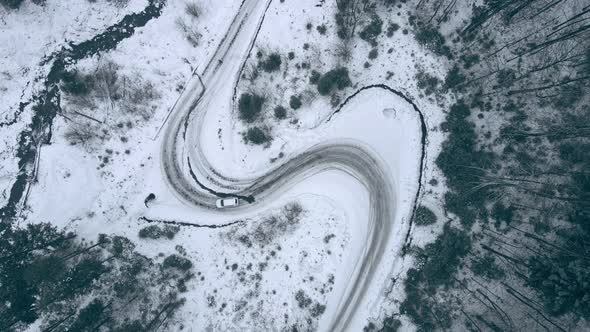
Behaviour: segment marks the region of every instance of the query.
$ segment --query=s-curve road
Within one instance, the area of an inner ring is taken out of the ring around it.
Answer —
[[[282,191],[313,175],[329,170],[339,170],[358,180],[368,191],[370,202],[370,213],[364,245],[343,294],[339,294],[335,315],[331,317],[325,317],[329,331],[343,331],[347,329],[365,295],[377,267],[384,253],[391,231],[396,205],[393,189],[393,180],[380,158],[362,142],[342,139],[319,143],[313,146],[256,178],[234,178],[220,174],[209,164],[201,148],[199,139],[206,112],[211,111],[218,102],[230,104],[231,100],[219,100],[219,96],[232,96],[240,74],[257,35],[271,0],[244,0],[226,35],[201,75],[192,80],[172,111],[164,135],[161,149],[162,159],[162,169],[167,182],[180,199],[188,204],[220,213],[227,213],[226,209],[215,211],[215,202],[222,194],[240,197],[254,197],[254,201],[231,210],[232,214],[260,209]]]

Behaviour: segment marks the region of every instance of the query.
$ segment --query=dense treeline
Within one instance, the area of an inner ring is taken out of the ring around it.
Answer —
[[[440,128],[449,134],[436,163],[445,176],[448,189],[443,199],[444,208],[451,220],[457,221],[472,240],[472,247],[467,254],[461,247],[453,254],[461,260],[447,260],[446,268],[456,273],[443,273],[446,284],[435,291],[424,287],[436,284],[441,274],[425,277],[422,268],[412,269],[408,275],[405,287],[407,298],[401,309],[422,331],[463,327],[474,331],[494,330],[567,330],[585,327],[590,316],[589,255],[590,225],[590,110],[588,103],[590,72],[590,4],[584,1],[542,0],[521,1],[509,0],[484,1],[483,5],[465,4],[452,0],[418,1],[411,23],[415,29],[417,41],[434,52],[449,59],[449,71],[443,86],[459,100],[450,107],[446,121]],[[471,19],[465,24],[454,22],[451,13],[456,10],[472,10]],[[456,32],[443,36],[444,26],[454,26]],[[448,232],[446,228],[433,245],[444,242]],[[420,267],[429,246],[416,256]],[[440,257],[441,251],[437,250],[428,257]]]
[[[43,331],[155,331],[171,323],[175,312],[185,301],[178,294],[186,289],[185,282],[192,278],[191,261],[176,254],[168,257],[160,264],[134,251],[134,244],[124,237],[100,235],[96,243],[89,243],[78,239],[75,234],[60,231],[48,224],[33,224],[19,228],[2,223],[0,238],[0,331],[18,331],[34,323]]]
[[[404,1],[389,1],[409,9],[408,23],[412,27],[416,41],[448,65],[449,70],[444,80],[422,70],[417,77],[417,85],[426,95],[439,94],[438,100],[454,100],[448,107],[446,120],[439,128],[448,135],[435,162],[445,177],[446,192],[441,199],[448,222],[436,240],[422,248],[410,248],[416,264],[407,274],[403,285],[406,295],[398,310],[379,324],[371,324],[366,330],[396,331],[406,318],[422,331],[445,330],[494,331],[526,330],[559,331],[587,329],[590,318],[590,255],[590,106],[588,90],[590,84],[590,2],[574,0],[486,0],[482,1],[421,0],[411,4]],[[470,13],[468,20],[458,13]]]

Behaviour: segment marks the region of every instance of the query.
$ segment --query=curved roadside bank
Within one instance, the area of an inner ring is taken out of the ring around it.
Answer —
[[[372,84],[360,88],[346,98],[330,116],[326,120],[326,122],[331,121],[332,117],[341,111],[343,107],[347,105],[351,100],[363,92],[372,89],[381,89],[389,92],[403,99],[412,106],[413,111],[418,115],[420,121],[421,139],[420,138],[421,150],[418,186],[414,199],[414,205],[410,221],[412,223],[414,219],[420,196],[422,189],[423,176],[426,158],[426,146],[428,139],[428,129],[424,114],[413,100],[402,92],[391,87],[385,84]],[[404,242],[404,253],[411,244],[411,240],[410,236],[411,232],[411,224],[406,235]]]

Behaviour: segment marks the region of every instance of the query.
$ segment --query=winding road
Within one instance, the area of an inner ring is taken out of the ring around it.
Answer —
[[[206,67],[200,75],[196,73],[175,106],[166,125],[161,149],[162,159],[162,169],[168,184],[183,202],[219,213],[243,213],[263,208],[265,202],[273,199],[280,191],[313,175],[330,170],[339,170],[355,178],[368,190],[370,202],[370,213],[365,244],[343,294],[340,295],[335,315],[329,318],[329,331],[345,331],[348,326],[366,292],[387,245],[393,225],[396,203],[392,177],[380,157],[375,154],[371,148],[360,141],[345,139],[323,142],[310,147],[294,157],[258,176],[250,178],[234,178],[221,174],[210,165],[201,148],[200,140],[205,114],[222,102],[233,106],[233,100],[220,100],[219,96],[226,96],[221,91],[234,95],[239,76],[255,41],[266,12],[272,0],[244,0],[227,33]],[[238,197],[249,202],[231,210],[215,210],[215,200],[226,196]],[[425,133],[423,125],[423,143]],[[422,153],[422,168],[424,157]]]

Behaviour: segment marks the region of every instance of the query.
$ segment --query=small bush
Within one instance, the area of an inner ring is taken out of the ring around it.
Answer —
[[[89,126],[77,124],[74,124],[69,126],[64,134],[64,138],[67,140],[70,145],[76,145],[81,144],[94,143],[97,139],[105,137],[106,139],[107,135],[101,136],[99,135],[100,129],[98,126]]]
[[[371,61],[372,60],[376,59],[378,56],[378,49],[376,48],[374,48],[369,52],[368,57]]]
[[[251,143],[257,145],[265,144],[266,143],[271,141],[271,137],[267,132],[262,129],[258,127],[253,127],[248,129],[245,135],[245,139],[246,143]]]
[[[197,2],[193,1],[191,2],[186,3],[185,10],[186,13],[191,16],[195,18],[198,18],[201,14],[201,8],[199,4]]]
[[[389,37],[392,37],[397,30],[399,30],[400,26],[399,25],[395,23],[392,23],[388,26],[386,34],[388,38]]]
[[[400,331],[400,330],[402,326],[402,322],[398,319],[396,319],[392,317],[389,317],[385,319],[383,323],[384,327],[384,330],[382,331],[392,331],[390,332]]]
[[[318,83],[321,77],[321,74],[315,70],[312,70],[311,73],[310,79],[310,83],[315,85],[316,84]]]
[[[320,316],[325,312],[326,306],[319,303],[315,303],[315,305],[311,308],[310,312],[312,317],[316,318]]]
[[[437,77],[423,71],[419,71],[416,76],[417,87],[423,90],[427,97],[428,96],[438,91],[438,88],[441,82]]]
[[[175,24],[179,31],[183,33],[188,42],[194,47],[198,46],[203,36],[196,25],[189,22],[188,23],[181,17],[176,17]]]
[[[436,215],[428,208],[423,206],[419,206],[416,210],[416,212],[414,222],[418,225],[423,226],[430,225],[436,223],[437,219]]]
[[[303,207],[300,203],[296,202],[286,205],[283,209],[284,216],[288,224],[294,224],[299,222],[301,215],[303,212]]]
[[[279,70],[282,62],[281,59],[280,54],[276,53],[273,53],[268,56],[266,60],[259,62],[259,67],[263,69],[264,71],[269,72],[273,72]]]
[[[516,73],[513,69],[507,68],[509,69],[502,69],[498,71],[497,76],[497,82],[498,86],[506,88],[513,86],[516,79]]]
[[[381,34],[383,22],[378,15],[374,15],[370,23],[362,29],[359,33],[360,38],[372,44],[376,44],[377,37]]]
[[[513,221],[514,215],[516,209],[511,206],[506,207],[503,203],[498,202],[493,205],[491,212],[491,216],[495,221],[495,227],[499,229],[504,222],[507,226]]]
[[[445,38],[435,27],[428,25],[427,26],[421,25],[415,35],[416,40],[422,45],[436,54],[450,58],[452,57],[449,47],[445,45]]]
[[[92,77],[80,74],[78,71],[67,71],[62,74],[61,80],[62,82],[61,89],[67,93],[74,95],[84,95],[88,94],[93,87],[94,83]]]
[[[291,108],[295,110],[299,109],[302,105],[302,102],[300,97],[298,96],[291,96],[290,99],[289,104]]]
[[[327,28],[325,24],[324,24],[317,26],[317,30],[321,35],[325,35],[327,31]]]
[[[465,69],[469,69],[480,62],[480,56],[477,54],[465,54],[460,56],[460,59],[463,63],[463,65]]]
[[[255,121],[258,117],[262,109],[262,106],[264,102],[264,98],[255,94],[245,93],[240,96],[238,108],[239,112],[239,118],[247,123],[251,123]]]
[[[281,106],[276,106],[274,110],[274,114],[275,118],[279,119],[279,120],[287,118],[286,117],[287,113],[285,107]]]
[[[153,226],[149,226],[142,228],[139,232],[139,236],[140,238],[144,238],[157,239],[161,237],[161,231],[160,227],[156,225],[151,225]]]
[[[352,83],[349,77],[348,68],[340,67],[332,70],[326,73],[319,79],[318,84],[318,92],[322,95],[327,95],[331,93],[334,88],[341,90],[352,85]]]
[[[446,76],[444,86],[445,84],[445,88],[449,89],[453,89],[460,90],[460,85],[464,83],[466,79],[465,75],[462,73],[458,66],[455,65],[449,72]]]
[[[341,101],[341,100],[340,96],[336,93],[334,93],[331,95],[330,102],[331,106],[335,108],[340,105]]]

